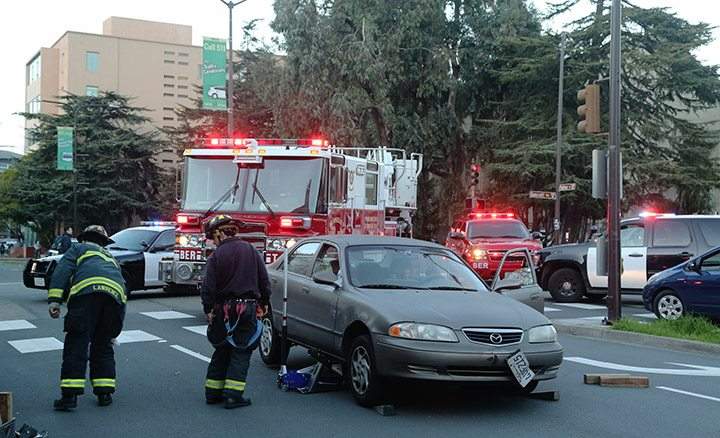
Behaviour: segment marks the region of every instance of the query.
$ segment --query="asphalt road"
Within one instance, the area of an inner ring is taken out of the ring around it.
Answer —
[[[20,353],[23,348],[40,348],[40,341],[16,342],[46,338],[62,339],[62,321],[49,319],[43,292],[28,290],[18,283],[22,267],[0,263],[0,390],[14,393],[15,413],[19,422],[50,431],[52,437],[100,436],[109,437],[205,436],[256,435],[279,437],[383,436],[477,436],[491,431],[494,436],[531,437],[720,437],[720,367],[720,357],[667,351],[569,336],[561,337],[566,359],[557,382],[562,398],[557,402],[513,396],[483,388],[459,388],[417,384],[400,386],[394,399],[398,416],[382,417],[373,410],[357,407],[348,392],[340,391],[306,395],[282,392],[275,387],[276,371],[266,368],[255,353],[248,382],[248,395],[254,400],[251,407],[230,411],[204,404],[203,386],[206,363],[202,358],[212,355],[212,348],[203,336],[186,328],[204,326],[198,297],[169,297],[159,293],[136,294],[129,304],[123,343],[115,349],[118,366],[118,389],[113,406],[100,409],[91,395],[81,397],[78,409],[72,413],[57,413],[51,409],[52,399],[57,398],[61,350]],[[588,372],[620,372],[583,364],[588,359],[620,365],[654,368],[641,374],[651,377],[650,389],[622,389],[583,385],[581,376]],[[597,309],[558,306],[548,303],[562,317],[593,317],[603,313]],[[291,357],[292,368],[312,363],[304,352],[296,348]],[[629,311],[646,312],[630,304]]]

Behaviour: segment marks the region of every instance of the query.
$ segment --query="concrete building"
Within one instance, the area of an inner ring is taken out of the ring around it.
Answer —
[[[48,102],[65,93],[81,95],[94,95],[103,91],[114,91],[133,98],[132,105],[149,109],[146,114],[156,128],[173,128],[178,124],[174,111],[178,105],[189,105],[195,93],[195,85],[201,84],[201,65],[202,47],[192,45],[192,30],[190,26],[115,17],[103,21],[103,34],[93,34],[67,31],[50,48],[41,48],[26,64],[26,112],[56,114],[60,111],[58,106]],[[173,150],[158,151],[157,163],[164,168],[174,168],[178,158]],[[31,128],[30,122],[26,122],[26,128]],[[25,148],[31,147],[26,141]]]
[[[4,148],[9,148],[9,146],[0,146],[0,173],[4,172],[14,165],[22,156],[22,155],[3,149]]]

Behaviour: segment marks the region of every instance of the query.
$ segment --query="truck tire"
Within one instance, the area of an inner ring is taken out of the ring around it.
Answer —
[[[586,289],[581,275],[575,268],[561,268],[551,274],[548,281],[548,289],[553,298],[557,302],[576,302],[581,300],[585,293]]]

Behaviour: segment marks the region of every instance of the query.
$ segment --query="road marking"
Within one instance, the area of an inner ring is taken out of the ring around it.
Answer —
[[[629,314],[629,316],[631,316],[645,318],[657,319],[657,316],[653,313],[644,313],[640,314]]]
[[[551,307],[546,307],[543,309],[547,312],[559,312],[563,310]]]
[[[7,331],[14,330],[29,329],[36,328],[36,326],[32,324],[25,320],[9,320],[5,321],[0,321],[0,331]]]
[[[196,358],[204,361],[208,363],[212,360],[211,359],[201,354],[188,349],[183,347],[179,345],[171,345],[171,348],[189,355]]]
[[[658,386],[657,389],[678,393],[699,398],[713,401],[720,402],[720,398],[713,397],[701,394],[691,392],[663,386]]]
[[[587,310],[604,310],[608,308],[605,306],[592,304],[576,303],[554,303],[554,305],[560,306],[580,309]]]
[[[140,312],[141,314],[157,320],[183,319],[186,318],[194,318],[194,316],[187,314],[175,311],[158,311],[154,312]]]
[[[598,361],[581,357],[567,357],[563,360],[601,368],[623,371],[657,374],[695,376],[720,377],[720,368],[679,363],[668,362],[667,364],[681,366],[694,369],[677,369],[651,368],[635,366],[631,366],[608,362]]]
[[[590,317],[582,317],[577,319],[588,320],[594,320],[601,321],[607,317],[604,316],[594,316]]]
[[[117,344],[122,344],[140,342],[157,341],[161,340],[161,338],[143,331],[141,330],[128,330],[126,331],[122,331],[120,335],[117,339]]]
[[[21,282],[2,282],[4,283],[0,283],[0,285],[9,285],[24,284]]]
[[[22,339],[23,340],[8,341],[9,344],[18,351],[23,354],[28,353],[51,351],[63,349],[63,343],[57,339],[52,337],[46,337],[44,338]]]
[[[207,331],[207,325],[201,325],[197,326],[191,326],[183,327],[183,329],[202,335],[206,335]]]

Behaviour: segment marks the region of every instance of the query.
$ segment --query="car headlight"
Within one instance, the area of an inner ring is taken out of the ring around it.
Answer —
[[[429,341],[448,342],[458,342],[458,339],[453,330],[447,327],[436,325],[405,322],[392,325],[387,332],[392,337]]]
[[[481,249],[475,248],[470,251],[470,253],[471,257],[476,260],[484,258],[487,256],[487,251]]]
[[[289,249],[290,249],[295,246],[295,244],[298,242],[294,239],[292,238],[288,240],[287,240],[285,244],[285,246]]]
[[[187,246],[187,245],[189,242],[189,240],[187,236],[185,235],[180,235],[179,237],[178,235],[177,244],[180,246]]]
[[[536,327],[530,329],[528,333],[529,343],[549,343],[557,341],[557,334],[556,330],[553,325],[544,325]]]

